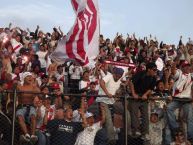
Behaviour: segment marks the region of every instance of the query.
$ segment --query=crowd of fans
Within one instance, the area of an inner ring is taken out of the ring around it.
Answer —
[[[126,39],[121,35],[117,34],[114,40],[106,39],[100,34],[99,47],[99,54],[95,61],[95,67],[81,66],[76,61],[68,61],[61,65],[56,63],[49,57],[56,47],[58,42],[64,35],[60,28],[53,28],[53,32],[49,33],[45,33],[37,26],[35,32],[17,27],[12,28],[11,24],[6,28],[0,28],[0,104],[1,112],[8,120],[12,119],[13,107],[13,93],[5,93],[5,90],[11,90],[16,87],[18,91],[17,100],[17,107],[16,116],[19,129],[20,138],[18,144],[22,142],[30,142],[40,145],[110,145],[116,144],[121,145],[124,141],[123,137],[124,129],[128,129],[128,136],[148,142],[151,145],[188,145],[193,143],[193,121],[192,92],[193,54],[193,42],[190,38],[185,44],[181,37],[177,46],[160,42],[151,36],[141,39],[137,39],[135,34],[128,35]],[[4,121],[0,126],[0,140],[10,145],[10,130],[4,124],[9,123]],[[124,127],[124,109],[123,98],[128,97],[126,112],[127,122],[127,128]],[[80,95],[66,95],[64,94],[82,94]]]

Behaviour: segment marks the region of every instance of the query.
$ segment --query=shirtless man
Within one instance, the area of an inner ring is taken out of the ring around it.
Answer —
[[[29,94],[22,93],[18,98],[18,109],[16,113],[17,119],[18,117],[19,124],[23,133],[23,139],[29,142],[30,140],[36,142],[38,139],[36,135],[35,136],[36,120],[36,111],[33,105],[33,101],[36,95],[27,93]],[[23,85],[19,85],[18,88],[19,91],[27,91],[40,92],[39,88],[35,85],[34,86],[34,81],[31,73],[29,72],[25,72],[24,74],[23,72],[23,77],[24,83]],[[26,124],[25,122],[27,121],[30,120],[31,126],[31,137],[29,134],[27,129]]]

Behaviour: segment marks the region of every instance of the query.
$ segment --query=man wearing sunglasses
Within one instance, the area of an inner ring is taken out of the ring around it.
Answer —
[[[135,99],[133,101],[132,99],[130,103],[131,107],[131,122],[132,132],[133,136],[142,136],[145,140],[149,140],[149,123],[148,106],[148,102],[147,100],[152,91],[155,87],[156,83],[157,67],[155,63],[151,62],[146,65],[146,70],[144,71],[138,72],[133,76],[132,80],[131,89],[132,93],[132,97]],[[142,121],[141,129],[140,127],[140,122],[138,114],[139,109],[140,110]]]

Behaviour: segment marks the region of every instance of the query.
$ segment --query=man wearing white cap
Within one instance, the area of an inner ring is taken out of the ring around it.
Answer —
[[[75,145],[94,145],[94,142],[96,134],[101,128],[103,124],[105,121],[105,112],[104,107],[101,106],[102,118],[102,120],[98,122],[95,123],[94,116],[92,113],[88,112],[85,115],[87,123],[87,127],[78,135]]]
[[[18,117],[19,124],[23,133],[23,139],[28,142],[31,140],[32,141],[37,141],[37,136],[35,136],[36,120],[36,113],[35,109],[33,105],[33,101],[36,95],[31,93],[32,94],[28,93],[27,94],[23,93],[22,95],[21,93],[19,97],[18,95],[18,109],[16,113],[17,119]],[[22,76],[23,85],[19,85],[18,88],[19,91],[24,91],[37,92],[35,93],[40,92],[39,88],[34,85],[34,81],[31,73],[29,72],[24,72]],[[27,121],[30,120],[31,128],[31,136],[29,135],[25,121],[29,122]]]

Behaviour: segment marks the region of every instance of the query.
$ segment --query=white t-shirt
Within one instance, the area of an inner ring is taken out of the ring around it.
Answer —
[[[174,142],[170,143],[170,145],[177,145],[175,144],[177,143]],[[184,142],[179,145],[188,145],[186,144],[188,143]]]
[[[101,127],[100,122],[98,122],[96,123],[91,126],[87,127],[81,132],[79,134],[76,141],[75,145],[94,145],[94,141],[97,131],[101,129]]]
[[[161,120],[156,123],[151,123],[150,121],[149,128],[150,142],[151,145],[161,145],[162,143],[162,137],[161,135],[163,131],[162,131],[164,127],[164,121],[163,119]]]
[[[90,81],[86,81],[82,80],[79,82],[79,88],[80,90],[86,88],[88,85],[89,83],[90,85]],[[88,87],[88,89],[89,89],[89,88]]]
[[[71,65],[69,68],[69,72],[71,79],[78,79],[79,80],[81,76],[82,71],[83,73],[82,67],[78,66]],[[74,69],[75,69],[75,70],[74,71]]]
[[[175,83],[173,89],[173,96],[177,97],[178,98],[192,98],[191,96],[192,86],[193,82],[192,84],[192,75],[191,73],[187,74],[183,74],[183,72],[182,71],[178,69],[174,77],[175,81]]]
[[[105,83],[105,84],[107,91],[113,95],[115,95],[116,92],[119,88],[121,83],[121,79],[120,79],[116,82],[115,82],[112,74],[110,74],[106,75],[103,79],[103,80]],[[103,97],[99,97],[95,100],[98,102],[102,102],[106,104],[114,104],[115,101],[114,98]],[[102,95],[106,95],[100,86],[99,90],[99,94]]]
[[[38,55],[41,65],[41,68],[46,68],[47,67],[47,63],[45,58],[47,53],[48,52],[39,51],[35,53]]]

